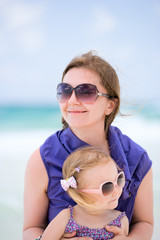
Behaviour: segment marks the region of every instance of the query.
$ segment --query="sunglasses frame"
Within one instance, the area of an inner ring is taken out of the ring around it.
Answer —
[[[85,102],[84,100],[81,100],[81,97],[78,97],[78,95],[76,91],[77,88],[81,86],[89,85],[90,86],[94,86],[96,91],[95,99],[90,102],[86,101],[86,102],[87,103],[90,104],[91,104],[96,101],[97,97],[100,96],[107,97],[108,99],[112,99],[116,98],[104,93],[100,93],[97,88],[96,85],[91,84],[87,83],[80,84],[78,85],[74,88],[69,84],[67,83],[60,83],[59,85],[58,83],[57,89],[58,91],[59,86],[63,86],[64,84],[69,86],[71,88],[71,92],[69,97],[64,100],[64,101],[59,99],[58,94],[57,92],[57,98],[60,103],[66,102],[72,95],[73,91],[75,92],[75,95],[78,100],[78,101],[83,102],[85,103]]]
[[[123,171],[122,171],[118,173],[116,177],[115,181],[106,181],[102,183],[98,189],[78,189],[78,191],[88,193],[100,194],[104,197],[102,198],[108,198],[113,192],[115,188],[116,185],[119,189],[123,189],[123,188],[125,184],[125,176]],[[108,183],[112,183],[113,185],[113,189],[106,197],[103,193],[102,188],[104,184],[105,184]],[[123,177],[123,183],[122,187],[118,186],[117,182],[118,178],[122,173]]]

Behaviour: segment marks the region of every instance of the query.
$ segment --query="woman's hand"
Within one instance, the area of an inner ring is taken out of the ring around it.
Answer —
[[[105,226],[106,230],[110,232],[112,232],[116,235],[112,238],[115,240],[127,240],[128,239],[124,232],[124,229],[120,228],[116,226]]]
[[[64,233],[63,237],[59,240],[94,240],[92,238],[88,237],[73,237],[76,235],[76,231],[71,232],[73,233]]]

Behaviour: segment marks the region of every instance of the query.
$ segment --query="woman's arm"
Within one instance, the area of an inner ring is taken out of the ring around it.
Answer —
[[[24,213],[23,236],[23,240],[33,240],[37,238],[41,235],[44,235],[43,237],[44,239],[46,229],[47,225],[47,219],[48,207],[49,201],[46,192],[47,194],[48,182],[48,176],[44,165],[40,155],[39,149],[33,153],[28,162],[25,173],[24,199]],[[58,234],[62,236],[61,240],[62,239],[72,240],[76,239],[85,240],[91,239],[92,238],[85,237],[73,238],[76,234],[76,232],[71,233],[67,233],[63,236],[67,236],[67,238],[63,237],[61,233],[62,229],[64,233],[63,227],[60,231]],[[59,225],[66,223],[64,222],[66,221],[62,220]],[[49,230],[47,230],[47,234],[49,234]],[[55,239],[52,236],[52,240]]]
[[[59,240],[63,235],[65,231],[66,226],[69,220],[70,215],[70,211],[69,209],[65,209],[61,211],[50,223],[46,229],[43,233],[43,235],[42,239],[45,240]]]
[[[150,240],[152,236],[153,232],[153,179],[152,168],[151,168],[144,178],[138,190],[137,196],[136,196],[134,209],[133,214],[132,222],[130,230],[129,239],[142,240]]]
[[[48,203],[49,203],[48,198],[46,192],[47,192],[48,180],[48,176],[41,158],[40,154],[39,149],[33,153],[28,162],[25,173],[24,195],[24,214],[23,235],[23,240],[25,240],[36,239],[40,234],[41,236],[43,232],[47,225],[47,221]]]
[[[152,170],[151,168],[144,178],[138,190],[137,195],[135,200],[135,204],[133,214],[132,222],[129,235],[125,237],[123,236],[117,236],[115,235],[114,240],[125,240],[123,239],[130,240],[151,240],[153,231],[153,181]],[[106,225],[107,230],[109,230],[115,233],[116,234],[118,232],[118,228],[114,226],[110,226],[110,230]]]

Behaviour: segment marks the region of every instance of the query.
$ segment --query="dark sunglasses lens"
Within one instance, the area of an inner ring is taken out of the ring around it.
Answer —
[[[81,101],[85,103],[92,103],[96,100],[97,94],[97,89],[95,85],[89,84],[82,84],[76,87],[76,97]]]
[[[122,173],[120,173],[117,180],[117,185],[121,188],[125,187],[124,186],[125,181],[124,174]]]
[[[113,191],[114,187],[113,183],[111,182],[106,182],[108,183],[104,183],[102,187],[102,192],[104,196],[107,196]]]
[[[58,85],[57,90],[57,97],[59,101],[60,102],[64,102],[68,99],[69,99],[72,93],[72,89],[73,90],[71,86],[70,85],[65,83],[62,83]]]

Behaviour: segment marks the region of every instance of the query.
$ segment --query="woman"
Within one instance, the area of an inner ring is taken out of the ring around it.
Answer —
[[[35,239],[40,235],[42,235],[49,222],[62,210],[70,205],[76,205],[69,196],[62,191],[59,181],[62,177],[62,166],[64,161],[70,153],[82,146],[89,145],[97,147],[106,152],[113,158],[125,174],[126,183],[119,201],[117,209],[121,211],[125,211],[130,222],[130,232],[126,239],[136,239],[147,240],[151,239],[153,228],[153,201],[152,174],[151,163],[145,150],[135,143],[129,138],[121,133],[118,128],[111,126],[111,124],[119,110],[120,104],[120,94],[119,81],[115,70],[103,59],[89,52],[79,57],[74,58],[68,65],[64,71],[62,77],[62,83],[57,86],[57,95],[63,118],[63,130],[57,132],[48,138],[42,146],[33,153],[26,167],[24,198],[24,240]],[[74,238],[75,232],[71,234],[67,234],[61,239]],[[111,231],[116,233],[116,227],[112,227]],[[114,240],[122,238],[113,237]],[[80,238],[82,240],[88,238]]]

